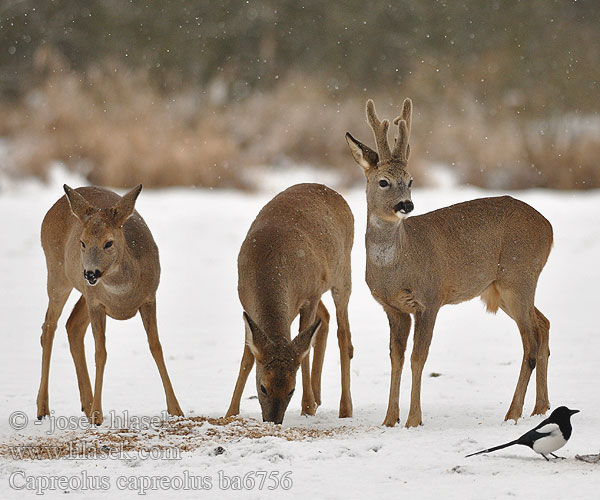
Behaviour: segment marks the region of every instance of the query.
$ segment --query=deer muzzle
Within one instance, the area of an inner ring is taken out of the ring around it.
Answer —
[[[272,422],[276,424],[282,424],[287,406],[287,405],[284,401],[277,400],[270,404],[268,408],[263,409],[263,422]]]
[[[400,201],[397,205],[394,206],[394,211],[397,213],[403,214],[407,214],[411,212],[414,208],[414,203],[410,200]]]
[[[102,273],[100,270],[97,269],[93,271],[84,270],[83,275],[84,273],[84,278],[85,278],[89,285],[93,286],[96,285],[98,279],[101,277]]]

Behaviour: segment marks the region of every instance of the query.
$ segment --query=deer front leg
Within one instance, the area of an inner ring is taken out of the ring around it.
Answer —
[[[410,314],[401,312],[390,308],[386,310],[390,327],[390,348],[391,370],[391,376],[389,398],[387,412],[383,425],[393,427],[399,420],[399,396],[401,377],[408,335],[410,334],[411,320]]]
[[[58,320],[70,293],[71,289],[67,286],[63,287],[59,286],[53,278],[49,274],[48,279],[48,288],[49,302],[44,322],[42,328],[41,342],[42,348],[42,364],[41,377],[37,400],[37,418],[41,419],[49,414],[48,390],[50,362],[53,342]]]
[[[147,335],[150,350],[159,371],[165,392],[167,405],[167,410],[170,415],[177,416],[182,416],[184,415],[176,398],[167,370],[164,360],[162,348],[158,335],[156,315],[156,302],[154,301],[142,305],[139,310]]]
[[[93,397],[90,380],[85,357],[84,339],[87,328],[90,322],[86,302],[83,294],[76,304],[67,322],[66,326],[71,353],[75,366],[80,394],[81,408],[89,419],[93,400]]]
[[[408,419],[407,418],[406,427],[416,427],[422,423],[422,416],[420,399],[422,374],[427,357],[432,337],[435,321],[437,314],[437,309],[433,310],[427,310],[416,313],[415,324],[414,344],[411,359],[412,381],[411,402]]]
[[[88,311],[91,322],[95,345],[95,368],[96,366],[94,393],[89,418],[91,424],[101,425],[103,421],[103,415],[101,399],[102,397],[103,375],[107,356],[105,342],[106,314],[102,306],[90,307],[88,304]]]
[[[315,415],[317,406],[315,398],[312,390],[310,370],[310,352],[304,358],[301,363],[302,379],[302,387],[303,391],[302,398],[302,404],[301,415]]]
[[[226,413],[226,417],[230,417],[239,414],[240,410],[240,402],[242,394],[250,372],[254,364],[254,356],[249,347],[245,344],[238,377],[229,408]]]

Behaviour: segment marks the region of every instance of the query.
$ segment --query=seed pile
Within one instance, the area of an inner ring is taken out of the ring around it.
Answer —
[[[62,432],[58,435],[44,436],[26,436],[22,434],[15,434],[9,442],[0,443],[0,457],[21,460],[67,459],[117,457],[122,453],[160,452],[176,449],[181,452],[190,452],[201,449],[211,452],[216,448],[224,449],[220,446],[246,439],[278,438],[289,441],[304,441],[320,439],[333,439],[339,436],[346,436],[356,431],[356,428],[343,426],[324,429],[318,429],[307,427],[296,427],[284,428],[280,425],[239,417],[215,418],[197,416],[163,420],[159,425],[144,429],[101,429]]]

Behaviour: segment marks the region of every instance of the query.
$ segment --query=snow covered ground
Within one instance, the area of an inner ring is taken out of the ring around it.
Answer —
[[[550,397],[553,407],[564,404],[582,411],[573,418],[574,436],[560,452],[568,460],[547,462],[527,448],[509,448],[493,454],[464,459],[468,453],[513,439],[542,419],[526,416],[516,425],[502,422],[516,385],[522,349],[516,325],[503,314],[487,315],[480,301],[445,307],[439,314],[425,374],[422,396],[424,426],[414,429],[380,427],[386,409],[390,371],[387,320],[364,283],[365,200],[362,190],[343,192],[355,215],[354,288],[349,307],[355,354],[352,366],[353,419],[337,419],[340,389],[338,352],[333,319],[323,376],[323,403],[315,417],[300,417],[300,390],[292,399],[281,430],[251,421],[227,425],[198,424],[188,439],[198,445],[170,460],[127,455],[105,459],[14,460],[8,447],[26,442],[83,440],[86,430],[50,429],[50,421],[34,425],[41,354],[39,335],[46,307],[44,258],[39,242],[39,228],[44,213],[61,194],[63,181],[79,186],[80,180],[57,175],[46,187],[36,183],[0,184],[0,447],[0,498],[36,497],[29,487],[39,487],[45,498],[65,498],[64,492],[80,497],[77,486],[103,476],[105,481],[82,493],[81,498],[139,498],[141,492],[154,498],[421,498],[594,498],[600,487],[600,466],[576,461],[574,455],[600,452],[598,371],[600,338],[597,320],[600,242],[600,193],[538,192],[513,193],[543,213],[555,227],[555,246],[539,282],[536,305],[551,320]],[[161,252],[162,280],[158,295],[159,330],[174,389],[187,417],[223,417],[229,403],[242,352],[243,329],[236,289],[236,260],[238,249],[255,214],[277,191],[274,183],[269,192],[254,194],[183,189],[143,191],[136,206],[152,230]],[[103,395],[104,412],[119,417],[159,416],[165,407],[163,390],[138,317],[125,322],[107,321],[107,361]],[[67,417],[79,417],[79,395],[64,324],[77,297],[73,294],[63,313],[55,339],[50,378],[50,405],[56,425],[64,427]],[[488,194],[468,187],[430,190],[414,189],[413,197],[417,213]],[[241,417],[261,420],[252,373],[242,400]],[[410,391],[410,368],[406,363],[401,388],[401,420],[406,420]],[[181,489],[190,476],[203,476],[203,491]],[[243,490],[224,489],[234,476],[247,479]],[[93,378],[93,340],[89,334],[86,343],[89,368]],[[535,393],[532,378],[524,411],[530,414]],[[71,484],[52,490],[41,490],[60,477]],[[257,431],[243,436],[240,424]],[[261,475],[253,471],[270,473],[259,490]],[[155,431],[147,441],[162,443]],[[188,438],[180,436],[169,442],[185,443]],[[333,312],[331,297],[326,296],[326,305]],[[158,490],[147,491],[152,480]]]

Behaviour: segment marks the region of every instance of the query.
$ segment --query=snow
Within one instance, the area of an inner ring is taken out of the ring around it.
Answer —
[[[600,238],[600,193],[533,191],[512,193],[541,211],[553,224],[556,242],[537,289],[536,305],[551,321],[549,388],[553,408],[562,404],[582,411],[573,417],[573,438],[557,453],[567,460],[547,462],[526,447],[513,447],[488,455],[464,458],[468,453],[510,441],[541,421],[542,417],[525,417],[516,425],[502,422],[517,381],[522,349],[516,325],[502,313],[489,315],[478,300],[440,310],[423,382],[422,399],[424,425],[414,429],[381,427],[387,405],[390,373],[387,320],[381,307],[373,300],[364,281],[366,208],[363,190],[341,191],[355,214],[356,234],[353,256],[354,288],[350,303],[350,318],[355,354],[352,364],[353,419],[337,419],[340,390],[339,359],[333,318],[323,374],[323,404],[314,417],[300,417],[300,383],[289,407],[282,428],[262,424],[252,372],[242,399],[240,420],[224,426],[199,417],[222,417],[229,404],[242,353],[244,332],[237,293],[236,258],[239,247],[256,212],[283,186],[274,183],[265,191],[251,194],[185,189],[143,191],[136,206],[152,230],[161,252],[162,278],[158,293],[159,331],[171,380],[186,416],[199,418],[191,436],[176,435],[168,442],[196,444],[172,460],[126,456],[103,459],[16,460],[0,455],[0,499],[34,497],[36,491],[15,491],[9,482],[22,486],[27,478],[39,486],[50,478],[65,477],[72,485],[42,492],[44,498],[65,498],[64,490],[80,498],[76,482],[92,476],[104,476],[106,490],[89,489],[82,498],[139,498],[141,493],[153,498],[297,498],[509,498],[595,498],[600,484],[598,465],[575,460],[574,455],[600,451],[597,368],[600,339],[594,310],[598,305]],[[0,446],[51,439],[84,441],[91,431],[70,429],[75,424],[81,427],[77,384],[64,325],[77,297],[73,293],[60,320],[54,344],[50,376],[50,407],[61,430],[51,430],[49,421],[34,425],[41,356],[39,337],[46,307],[44,258],[39,242],[39,229],[44,213],[61,194],[63,181],[75,187],[83,182],[59,172],[45,186],[35,182],[1,184],[0,309],[2,344],[0,351]],[[104,413],[122,419],[131,432],[122,439],[137,435],[153,444],[164,444],[157,431],[136,434],[135,419],[159,417],[165,408],[164,395],[158,372],[149,351],[140,318],[107,322],[107,361],[103,394]],[[415,213],[490,194],[473,188],[448,187],[413,191]],[[406,420],[410,393],[410,365],[405,363],[401,391],[401,420]],[[10,427],[9,416],[23,411],[29,423],[19,432]],[[205,491],[183,490],[181,481],[201,475]],[[227,478],[246,476],[246,490],[223,489]],[[285,474],[292,488],[268,490],[276,473]],[[533,376],[523,410],[529,416],[536,396]],[[86,335],[87,363],[93,376],[93,339]],[[151,476],[166,477],[160,489],[146,492]],[[271,474],[260,491],[255,470]],[[324,302],[333,314],[333,302],[328,294]]]

